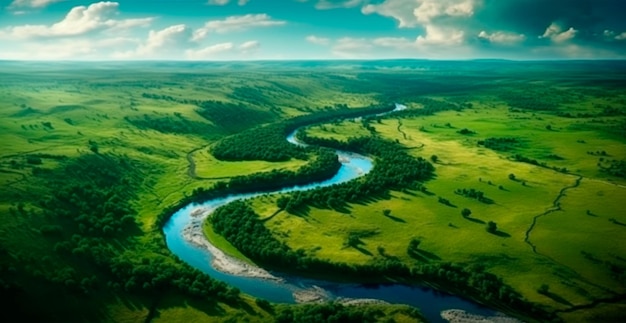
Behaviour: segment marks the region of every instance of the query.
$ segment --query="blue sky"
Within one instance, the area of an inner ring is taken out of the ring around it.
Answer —
[[[273,0],[131,0],[105,1],[41,0],[0,0],[0,59],[50,60],[237,60],[274,59],[374,59],[397,58],[456,59],[494,58],[513,59],[585,59],[626,58],[626,3],[622,0]]]

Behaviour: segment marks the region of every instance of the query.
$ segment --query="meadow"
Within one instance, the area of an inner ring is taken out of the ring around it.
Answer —
[[[280,170],[296,171],[316,160],[310,154],[306,159],[226,161],[217,159],[210,151],[223,139],[250,129],[301,116],[343,109],[399,102],[408,105],[409,110],[385,118],[331,122],[308,127],[305,131],[311,137],[342,140],[357,137],[372,137],[397,143],[412,157],[428,159],[434,166],[434,176],[415,187],[393,190],[367,201],[349,203],[344,211],[310,206],[305,213],[292,214],[277,207],[278,196],[265,196],[249,202],[275,238],[319,261],[364,265],[394,259],[405,265],[451,263],[466,266],[480,264],[529,301],[567,321],[619,320],[626,306],[626,248],[620,242],[626,234],[626,215],[620,201],[626,197],[626,66],[621,62],[512,62],[345,61],[339,62],[162,63],[104,63],[96,67],[83,63],[40,63],[0,62],[0,273],[7,310],[28,320],[124,321],[197,320],[266,321],[298,308],[285,305],[269,305],[204,278],[173,257],[165,245],[158,216],[201,188],[206,189],[235,177]],[[384,314],[400,322],[420,316],[401,307],[381,307]],[[65,191],[80,195],[79,189],[108,207],[91,211]],[[246,257],[209,228],[208,237],[235,256]],[[158,273],[185,273],[187,281],[165,282]],[[357,249],[346,242],[356,234],[362,243]],[[439,107],[436,113],[420,114],[427,107]],[[497,230],[485,230],[489,222],[497,223]],[[512,309],[509,314],[528,318]],[[468,191],[483,193],[477,198]],[[419,246],[408,251],[415,240]]]

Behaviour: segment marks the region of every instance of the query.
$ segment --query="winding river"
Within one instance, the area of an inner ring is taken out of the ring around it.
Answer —
[[[411,305],[419,308],[425,317],[432,322],[445,322],[441,315],[443,311],[454,309],[481,316],[495,316],[497,312],[467,300],[431,289],[398,284],[368,285],[341,283],[307,279],[269,272],[226,255],[207,241],[202,232],[202,223],[213,210],[232,201],[251,198],[265,194],[290,192],[328,186],[348,181],[368,173],[373,167],[372,160],[364,156],[350,152],[336,151],[342,164],[336,175],[324,181],[301,186],[288,187],[272,192],[237,194],[214,199],[198,204],[190,204],[177,211],[164,226],[164,232],[168,248],[182,260],[214,278],[225,282],[252,296],[266,299],[272,302],[291,303],[322,300],[351,299],[369,300]],[[288,136],[287,140],[293,144],[304,145],[296,141],[295,132]],[[392,111],[403,110],[405,106],[396,103],[396,109]]]

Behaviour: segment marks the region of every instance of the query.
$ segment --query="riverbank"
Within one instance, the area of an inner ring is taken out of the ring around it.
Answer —
[[[486,316],[474,314],[469,313],[463,310],[457,309],[449,309],[441,312],[441,317],[451,323],[521,323],[521,321],[503,314],[499,314],[492,316]]]
[[[240,260],[226,254],[207,240],[202,231],[201,223],[195,222],[192,223],[183,230],[182,234],[184,239],[194,245],[203,249],[212,256],[211,265],[217,270],[223,273],[245,277],[256,278],[281,282],[285,280],[275,276],[263,269],[246,263]]]

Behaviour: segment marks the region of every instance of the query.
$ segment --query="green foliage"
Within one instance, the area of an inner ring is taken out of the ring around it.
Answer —
[[[519,146],[521,142],[516,138],[508,137],[498,138],[492,137],[484,140],[478,141],[478,144],[490,149],[498,151],[509,151]]]
[[[188,119],[182,116],[175,116],[169,115],[163,116],[159,115],[155,116],[151,116],[145,113],[142,117],[125,117],[125,120],[134,126],[140,129],[151,129],[162,133],[181,134],[188,134],[211,138],[210,125],[200,122],[188,120]]]
[[[287,307],[283,307],[278,311],[275,319],[277,323],[313,322],[345,323],[357,323],[378,322],[380,318],[385,316],[385,313],[378,309],[365,308],[358,306],[344,306],[338,303],[325,303],[323,304],[312,304]]]
[[[236,104],[219,101],[204,101],[199,104],[199,109],[196,110],[198,114],[211,121],[227,133],[236,133],[260,124],[271,122],[275,120],[276,116],[268,112],[247,107],[241,104],[237,105]]]
[[[302,192],[292,193],[286,207],[287,211],[294,212],[307,205],[322,207],[327,207],[331,198],[335,201],[333,208],[340,208],[348,202],[356,202],[371,198],[372,195],[385,193],[392,189],[399,189],[412,187],[431,177],[434,170],[433,165],[422,158],[415,158],[407,154],[398,143],[371,137],[354,138],[345,143],[335,140],[309,137],[302,131],[297,134],[299,139],[307,143],[370,155],[377,156],[373,170],[361,179],[331,186],[327,188],[320,188]]]
[[[285,137],[291,132],[300,127],[311,124],[333,120],[389,111],[394,107],[390,106],[382,106],[380,107],[374,107],[358,109],[342,109],[330,110],[310,115],[301,116],[282,122],[254,128],[242,132],[225,138],[221,140],[210,150],[217,159],[234,161],[245,160],[285,161],[293,158],[306,159],[305,149],[285,141]]]
[[[461,189],[457,189],[455,190],[455,194],[461,195],[469,198],[478,200],[480,202],[487,204],[493,204],[494,202],[493,200],[485,196],[484,192],[472,188],[468,189],[465,188]]]

